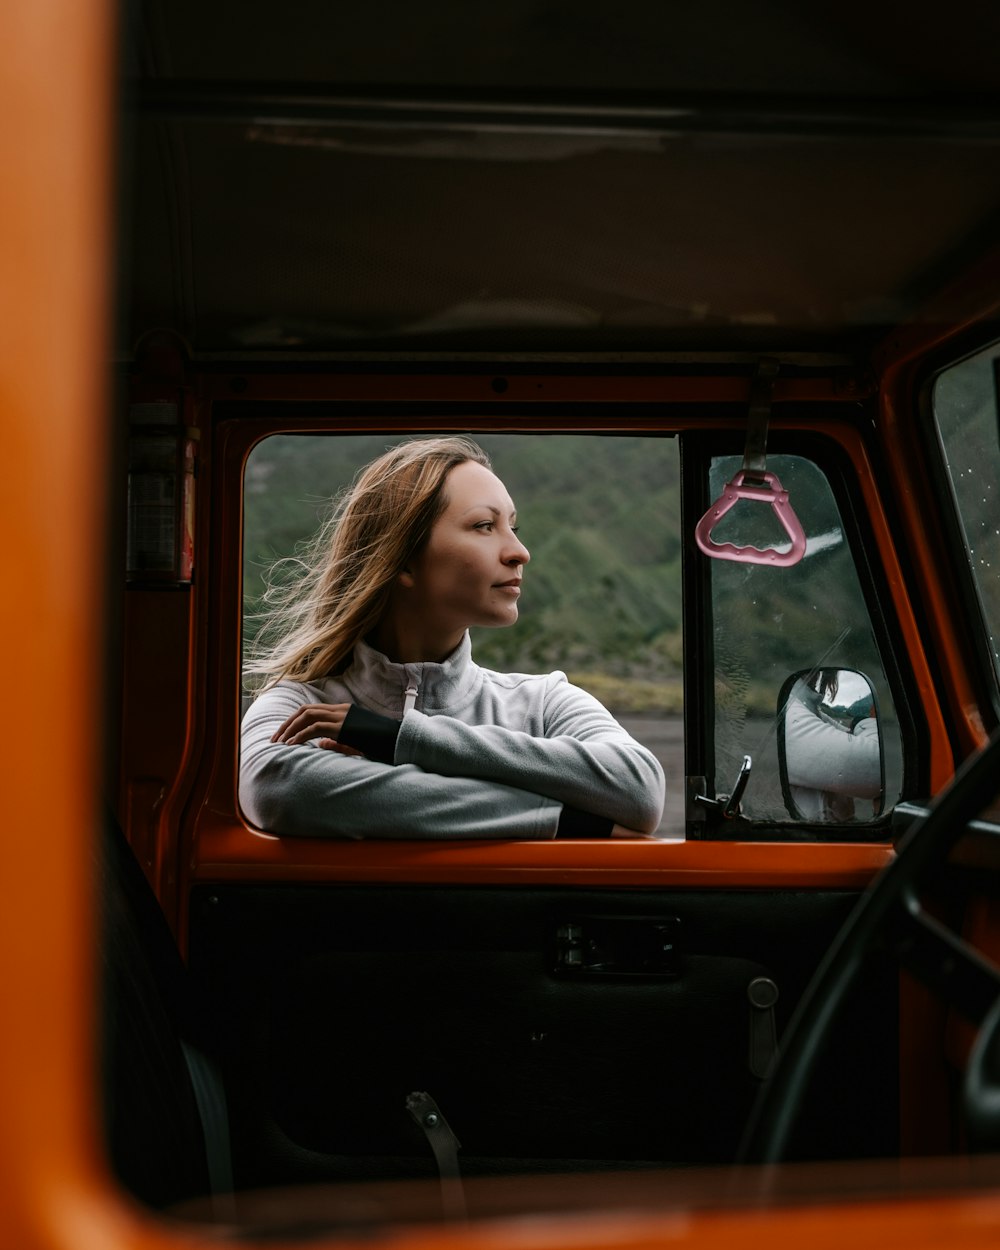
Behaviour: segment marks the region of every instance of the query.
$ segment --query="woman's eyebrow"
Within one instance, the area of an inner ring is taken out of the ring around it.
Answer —
[[[471,505],[462,515],[463,516],[478,510],[486,510],[492,513],[495,517],[500,518],[502,514],[501,510],[494,505],[483,503]],[[509,514],[509,519],[513,521],[517,516],[517,511],[514,507]]]

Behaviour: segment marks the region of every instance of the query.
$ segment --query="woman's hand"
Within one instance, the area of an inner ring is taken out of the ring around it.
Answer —
[[[350,747],[339,745],[338,738],[351,704],[312,704],[301,707],[283,723],[271,738],[272,742],[290,745],[298,745],[314,739],[320,748],[334,750],[344,754],[357,755],[361,753]]]

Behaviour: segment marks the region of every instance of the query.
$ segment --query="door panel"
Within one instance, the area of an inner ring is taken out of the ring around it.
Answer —
[[[409,1092],[430,1092],[463,1145],[464,1172],[727,1162],[732,1159],[759,1083],[750,1070],[750,982],[763,975],[778,985],[776,1021],[779,1036],[804,985],[857,896],[848,891],[616,891],[439,887],[229,886],[196,888],[191,910],[191,966],[219,1009],[220,1045],[233,1073],[240,1184],[350,1175],[422,1175],[434,1171],[430,1147],[404,1108]],[[805,1117],[796,1152],[805,1157],[887,1153],[897,1140],[895,975],[876,969],[846,1019]],[[558,934],[593,917],[614,917],[618,933],[657,921],[668,926],[677,951],[676,975],[569,975],[555,971]]]

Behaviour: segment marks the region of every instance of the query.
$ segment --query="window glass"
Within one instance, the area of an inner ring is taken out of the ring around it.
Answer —
[[[897,800],[901,790],[901,747],[897,718],[838,507],[826,476],[812,461],[798,456],[768,455],[768,469],[777,475],[806,534],[805,557],[789,568],[711,559],[710,568],[714,637],[715,788],[725,794],[731,790],[744,756],[751,755],[753,771],[742,801],[742,815],[755,820],[869,822]],[[740,501],[714,526],[712,541],[788,551],[789,539],[768,503]],[[710,477],[710,495],[715,500],[741,467],[741,457],[713,458]],[[881,728],[882,750],[878,751],[877,725]]]
[[[964,536],[965,548],[975,584],[994,668],[1000,677],[1000,484],[1000,445],[995,374],[1000,351],[997,345],[946,370],[937,378],[933,391],[933,408]]]
[[[513,435],[473,435],[488,453],[518,508],[521,537],[531,553],[518,622],[512,629],[474,630],[474,654],[478,664],[506,671],[542,672],[558,669],[600,699],[632,733],[661,759],[667,776],[667,800],[660,836],[676,836],[684,827],[679,474],[676,439],[662,437]],[[254,637],[266,571],[277,558],[294,556],[296,545],[312,535],[336,494],[350,483],[358,468],[401,439],[379,435],[275,435],[259,443],[248,460],[245,477],[244,579],[244,648]]]

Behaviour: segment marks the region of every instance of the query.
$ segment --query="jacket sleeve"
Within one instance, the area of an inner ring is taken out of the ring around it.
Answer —
[[[451,777],[477,778],[496,783],[511,784],[641,832],[654,832],[661,818],[664,799],[664,776],[657,758],[624,730],[599,701],[555,672],[548,678],[544,714],[544,737],[491,725],[469,725],[447,715],[426,715],[414,710],[404,717],[396,745],[395,764],[410,764]]]
[[[401,767],[323,749],[311,744],[292,746],[269,741],[280,724],[309,698],[301,687],[290,684],[273,687],[260,696],[247,712],[242,725],[239,792],[240,806],[247,818],[258,827],[285,836],[403,839],[547,839],[554,838],[561,810],[559,802],[513,785],[459,777],[443,777],[414,765]]]
[[[877,721],[869,717],[859,721],[852,732],[828,721],[824,716],[817,696],[800,679],[793,688],[785,714],[785,751],[789,783],[796,786],[861,798],[877,798],[881,792],[881,748]]]

